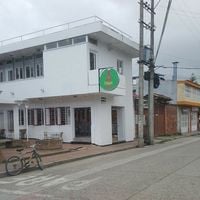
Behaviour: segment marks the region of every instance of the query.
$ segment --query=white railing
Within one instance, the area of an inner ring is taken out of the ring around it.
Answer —
[[[93,17],[90,17],[78,20],[63,24],[51,27],[37,31],[11,38],[3,40],[0,41],[0,46],[4,46],[8,44],[9,44],[26,40],[34,38],[39,37],[52,33],[54,33],[65,30],[69,30],[76,27],[92,23],[96,22],[100,22],[105,25],[109,27],[114,31],[120,34],[129,38],[130,39],[132,39],[132,37],[126,33],[117,28],[104,20],[96,16],[91,16]]]

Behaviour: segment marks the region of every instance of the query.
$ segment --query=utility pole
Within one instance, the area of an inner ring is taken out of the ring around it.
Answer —
[[[139,146],[145,145],[144,144],[144,133],[143,135],[144,130],[143,126],[144,120],[144,107],[143,103],[144,87],[144,78],[149,81],[148,82],[148,134],[147,143],[149,144],[153,144],[154,142],[154,96],[153,92],[154,88],[154,78],[155,80],[154,73],[155,60],[154,55],[154,33],[155,29],[154,22],[155,9],[154,4],[154,0],[151,0],[151,3],[147,2],[149,1],[140,0],[139,5],[140,3],[140,36],[139,63],[139,107],[138,128],[138,132]],[[150,31],[150,49],[146,46],[144,46],[144,28]],[[151,21],[150,23],[146,23],[143,18],[144,18],[144,10],[146,10],[151,16]],[[144,65],[147,65],[149,67],[149,71],[145,73],[145,77],[144,74]]]
[[[143,7],[144,3],[143,0],[140,0],[140,21],[139,19],[140,26],[139,51],[139,107],[138,124],[138,145],[139,147],[143,147],[144,145],[144,133],[143,135],[144,130],[143,126],[144,120],[144,103],[143,99],[144,93],[144,80],[143,76],[144,72],[144,66],[143,62],[144,58],[144,28],[143,23],[144,19],[144,12]]]
[[[150,50],[151,48],[150,55],[150,64],[149,68],[150,76],[148,91],[148,128],[148,142],[150,145],[154,144],[154,69],[155,65],[154,52],[154,33],[155,29],[154,24],[154,14],[155,16],[154,7],[154,0],[151,0],[151,20],[150,37]]]

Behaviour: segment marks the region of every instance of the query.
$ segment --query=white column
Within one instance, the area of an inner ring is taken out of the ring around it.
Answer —
[[[28,124],[28,105],[25,105],[25,109],[26,123],[26,132],[27,142],[29,139],[29,132],[28,127],[29,129]]]
[[[19,139],[20,138],[19,133],[19,109],[18,105],[16,105],[13,110],[13,114],[14,124],[14,139]]]
[[[132,108],[129,106],[128,106],[124,108],[124,120],[123,118],[124,122],[125,137],[125,141],[133,141],[135,137],[134,123],[135,123],[133,119],[134,119],[133,114],[133,106]]]
[[[125,118],[124,114],[125,110],[124,112],[124,107],[121,107],[117,108],[117,123],[118,127],[117,125],[118,133],[118,141],[124,141],[125,139],[125,127],[124,122]]]
[[[94,107],[94,113],[92,121],[93,127],[92,139],[92,143],[94,143],[98,145],[107,145],[112,144],[112,128],[111,111],[111,107],[107,102],[101,104],[100,100]]]

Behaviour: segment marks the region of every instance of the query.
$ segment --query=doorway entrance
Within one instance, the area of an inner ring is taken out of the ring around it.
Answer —
[[[118,129],[117,114],[117,109],[116,108],[112,108],[112,139],[113,143],[118,142]]]
[[[91,136],[91,108],[87,107],[85,108],[75,108],[74,110],[75,126],[75,137],[78,138],[90,138]]]
[[[115,143],[125,141],[124,126],[124,116],[123,118],[124,108],[122,107],[112,107],[112,111],[111,115],[112,119],[112,142]]]

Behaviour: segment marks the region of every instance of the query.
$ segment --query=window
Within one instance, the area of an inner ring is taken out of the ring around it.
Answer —
[[[117,69],[118,73],[122,75],[123,73],[123,61],[119,60],[117,60]]]
[[[73,40],[74,44],[86,42],[86,36],[81,36],[73,38]]]
[[[13,79],[13,70],[9,70],[8,73],[8,81],[12,81]]]
[[[39,126],[44,124],[43,109],[39,108],[38,109],[34,109],[34,125],[35,125]]]
[[[56,125],[56,109],[54,108],[47,108],[45,112],[46,116],[46,125]]]
[[[21,126],[25,125],[24,109],[23,111],[23,109],[19,109],[19,125]]]
[[[46,49],[50,49],[57,48],[57,42],[54,42],[46,44]]]
[[[38,77],[43,76],[43,65],[41,64],[36,64],[36,76]]]
[[[4,80],[4,75],[3,71],[0,71],[0,82],[3,82]]]
[[[187,97],[191,97],[191,88],[189,86],[185,85],[185,96]]]
[[[72,45],[72,39],[66,39],[64,40],[58,41],[58,47],[69,46],[67,45]]]
[[[34,125],[34,109],[29,109],[28,112],[28,125]]]
[[[46,125],[66,125],[70,124],[70,108],[68,107],[60,107],[58,108],[48,108],[45,110],[46,118]]]
[[[33,65],[30,69],[30,76],[33,77],[35,76],[35,71]]]
[[[2,111],[0,111],[0,129],[5,129],[4,122],[4,112]]]
[[[26,71],[26,78],[29,78],[34,77],[34,67],[28,66],[27,65],[25,69]]]
[[[44,117],[43,110],[42,108],[39,108],[35,109],[29,109],[28,112],[28,125],[34,125],[39,126],[44,125]]]
[[[96,54],[94,52],[90,52],[90,70],[95,70],[96,68]]]
[[[31,77],[30,66],[26,66],[26,78],[30,78]]]
[[[11,110],[7,112],[8,122],[8,130],[10,131],[14,131],[14,124],[13,111]]]
[[[57,108],[57,124],[60,125],[65,125],[70,124],[70,108],[68,107],[59,107],[61,108]]]
[[[15,73],[16,79],[23,79],[24,75],[23,77],[23,67],[18,67],[15,69]]]
[[[49,115],[50,121],[50,125],[55,125],[56,123],[56,110],[53,108],[49,108]]]
[[[16,79],[19,79],[19,68],[17,68],[15,69]]]
[[[197,99],[200,100],[200,89],[197,89]]]

